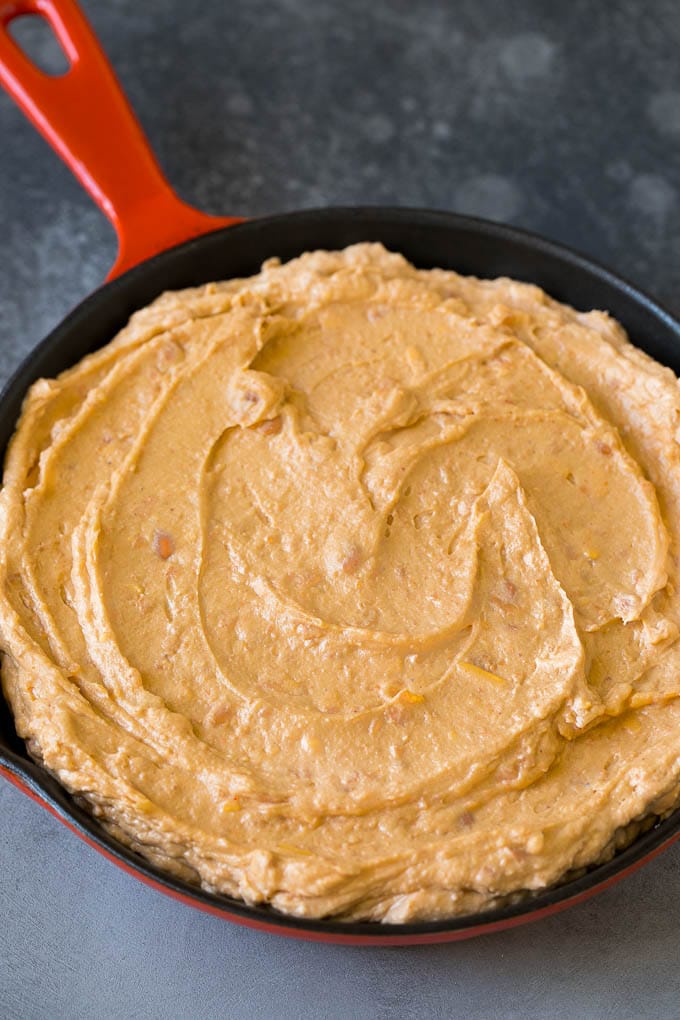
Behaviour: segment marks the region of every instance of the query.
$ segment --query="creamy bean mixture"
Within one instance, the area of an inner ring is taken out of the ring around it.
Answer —
[[[166,294],[138,313],[112,342],[62,375],[32,386],[7,459],[0,505],[0,626],[4,690],[32,753],[118,837],[159,865],[203,886],[300,916],[404,921],[452,917],[549,884],[614,852],[648,816],[668,811],[678,800],[680,765],[680,663],[678,578],[680,393],[676,377],[630,344],[620,326],[603,312],[578,313],[528,284],[420,270],[375,243],[336,252],[313,252],[283,265],[271,260],[256,277]]]

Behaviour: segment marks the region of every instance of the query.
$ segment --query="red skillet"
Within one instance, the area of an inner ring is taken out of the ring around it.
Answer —
[[[0,81],[69,166],[112,223],[119,239],[119,253],[106,285],[82,302],[39,346],[16,372],[0,399],[0,456],[12,435],[26,390],[37,377],[54,375],[109,340],[134,310],[147,304],[162,291],[257,272],[264,259],[276,255],[285,259],[314,248],[338,248],[362,240],[379,240],[422,267],[439,266],[481,276],[507,275],[535,282],[557,298],[583,309],[606,308],[622,322],[639,346],[680,373],[680,325],[646,296],[604,269],[578,255],[535,236],[492,223],[426,210],[361,208],[312,210],[241,223],[237,219],[208,216],[179,200],[165,180],[107,60],[75,0],[0,0]],[[0,772],[108,858],[139,879],[188,904],[248,926],[299,938],[341,943],[394,945],[451,941],[513,926],[551,913],[584,899],[630,872],[680,836],[680,812],[657,824],[611,861],[574,880],[496,910],[443,922],[389,925],[296,919],[201,890],[162,872],[109,836],[44,769],[32,762],[15,732],[7,706],[0,704]],[[38,14],[49,21],[72,66],[64,76],[52,77],[35,68],[6,31],[12,19],[23,14]]]

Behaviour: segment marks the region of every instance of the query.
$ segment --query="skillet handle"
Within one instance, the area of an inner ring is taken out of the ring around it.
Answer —
[[[0,5],[0,81],[18,105],[65,162],[114,226],[119,242],[118,255],[108,280],[161,250],[191,238],[233,224],[239,219],[210,216],[184,203],[170,187],[100,45],[76,0],[1,0]],[[60,76],[49,75],[37,67],[14,40],[7,29],[13,20],[22,15],[38,15],[48,22],[61,45],[70,64],[68,71]]]

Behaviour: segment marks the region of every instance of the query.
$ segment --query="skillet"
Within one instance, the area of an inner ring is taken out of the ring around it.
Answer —
[[[74,309],[21,365],[0,396],[0,456],[13,434],[27,389],[37,378],[54,376],[110,340],[135,310],[148,304],[162,291],[257,273],[263,260],[275,255],[285,261],[307,250],[341,248],[358,241],[380,241],[422,268],[440,267],[483,277],[508,276],[535,283],[557,299],[581,309],[604,308],[620,321],[638,346],[680,374],[680,325],[654,301],[606,269],[572,251],[534,235],[494,223],[434,210],[366,207],[312,209],[243,222],[234,217],[211,217],[183,203],[166,182],[109,64],[75,0],[0,0],[0,81],[67,164],[113,224],[119,239],[119,254],[105,284]],[[481,913],[442,921],[395,924],[300,919],[202,890],[167,874],[112,838],[45,769],[32,761],[16,733],[8,707],[0,703],[0,774],[51,811],[83,840],[138,879],[194,907],[253,928],[309,940],[362,945],[399,945],[453,941],[538,919],[584,899],[625,876],[680,837],[680,810],[656,823],[610,861],[548,889]],[[14,41],[7,28],[20,15],[38,15],[48,20],[71,65],[62,77],[50,77],[35,66]]]

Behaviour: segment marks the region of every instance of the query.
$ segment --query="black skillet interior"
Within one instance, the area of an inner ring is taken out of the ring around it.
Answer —
[[[651,300],[603,268],[566,249],[516,229],[442,212],[392,208],[338,208],[304,211],[251,221],[205,236],[158,255],[87,297],[36,349],[13,376],[0,399],[0,451],[4,452],[15,427],[26,390],[36,378],[53,376],[110,340],[135,310],[151,302],[161,291],[257,273],[264,260],[275,255],[284,260],[317,248],[337,249],[361,241],[380,241],[421,268],[440,267],[482,277],[509,276],[537,284],[554,297],[581,310],[606,309],[621,322],[637,345],[680,374],[680,325]],[[0,762],[45,800],[78,831],[147,878],[186,897],[237,916],[295,931],[366,937],[435,935],[503,921],[551,908],[611,879],[667,842],[680,828],[680,810],[648,831],[608,863],[554,889],[532,895],[511,906],[451,921],[402,925],[299,920],[202,891],[165,874],[111,838],[44,770],[29,761],[22,741],[17,738],[8,708],[0,703]]]

